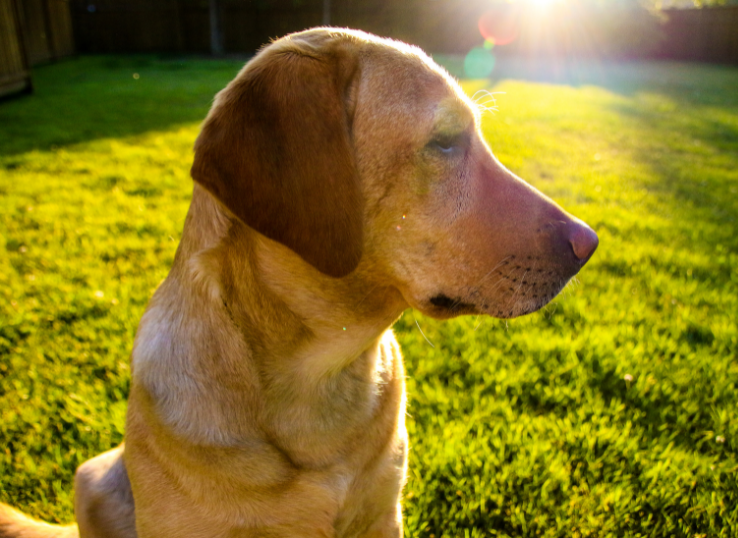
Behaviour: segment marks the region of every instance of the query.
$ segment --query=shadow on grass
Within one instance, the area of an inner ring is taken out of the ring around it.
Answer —
[[[738,68],[697,65],[670,65],[668,73],[658,64],[648,66],[650,73],[639,87],[633,87],[633,98],[613,107],[621,117],[628,118],[641,134],[642,144],[635,145],[631,152],[633,159],[649,168],[653,179],[645,186],[653,193],[663,195],[660,199],[671,212],[670,217],[681,230],[683,239],[694,249],[712,251],[719,243],[738,254],[738,235],[735,230],[738,213],[738,171],[735,164],[738,160],[738,83]]]
[[[243,60],[182,59],[173,57],[135,56],[92,56],[77,58],[35,69],[33,73],[35,94],[0,103],[0,156],[14,155],[33,150],[46,150],[100,138],[128,136],[155,130],[163,130],[174,125],[201,121],[207,112],[214,96],[236,74],[243,64]]]

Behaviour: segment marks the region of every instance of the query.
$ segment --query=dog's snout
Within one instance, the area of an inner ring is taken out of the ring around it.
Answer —
[[[582,264],[588,261],[597,248],[599,241],[597,234],[587,225],[583,222],[578,220],[572,222],[568,228],[568,240],[576,257]]]

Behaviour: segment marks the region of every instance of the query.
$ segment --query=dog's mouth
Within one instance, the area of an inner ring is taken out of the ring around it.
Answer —
[[[436,309],[442,312],[452,315],[459,315],[477,312],[477,306],[458,297],[452,298],[442,293],[441,293],[429,299],[429,303]]]
[[[472,314],[483,314],[502,319],[509,319],[533,313],[545,306],[565,288],[571,277],[561,275],[556,272],[549,272],[544,279],[533,276],[509,276],[496,282],[493,289],[475,288],[458,293],[440,292],[427,299],[424,310],[433,317],[443,319]]]
[[[572,278],[582,269],[597,247],[597,237],[590,229],[580,226],[573,230],[585,237],[578,239],[557,238],[542,244],[541,251],[518,252],[503,257],[494,263],[484,266],[470,264],[467,268],[460,262],[455,268],[455,281],[435,282],[435,289],[426,290],[419,305],[421,311],[437,319],[446,319],[462,315],[483,314],[502,319],[509,319],[533,313],[545,306],[561,292]],[[440,274],[452,274],[452,271],[441,271]]]

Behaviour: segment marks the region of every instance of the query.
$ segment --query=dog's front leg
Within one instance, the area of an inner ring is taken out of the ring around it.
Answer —
[[[373,525],[362,538],[402,538],[403,534],[402,513],[402,509],[399,502],[395,507],[388,512]]]
[[[130,484],[123,459],[124,444],[86,462],[79,467],[75,476],[75,513],[81,538],[136,538],[134,503]]]

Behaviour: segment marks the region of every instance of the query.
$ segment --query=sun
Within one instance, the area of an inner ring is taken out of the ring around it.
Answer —
[[[525,3],[532,7],[545,8],[549,7],[557,3],[562,3],[562,0],[525,0]]]

